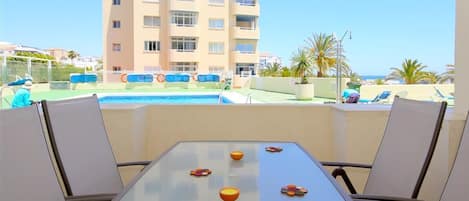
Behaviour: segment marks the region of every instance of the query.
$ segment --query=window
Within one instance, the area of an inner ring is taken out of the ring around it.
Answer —
[[[147,51],[153,52],[157,51],[160,51],[160,41],[144,41],[144,50]]]
[[[209,5],[224,5],[224,0],[209,0]]]
[[[236,16],[236,26],[240,28],[240,29],[247,30],[256,30],[256,23],[257,17],[255,16],[240,15]]]
[[[113,43],[112,46],[112,50],[118,52],[122,51],[121,50],[121,44],[119,43]]]
[[[119,0],[113,0],[113,5],[120,5],[121,3],[121,1]]]
[[[209,19],[209,28],[212,29],[224,29],[224,19]]]
[[[243,54],[251,54],[255,53],[255,49],[254,44],[244,43],[237,43],[236,45],[236,49],[234,50],[238,51]]]
[[[179,52],[192,52],[197,49],[197,40],[196,38],[182,37],[174,37],[176,38],[172,38],[172,48],[170,48],[176,50]]]
[[[112,72],[115,73],[120,73],[121,71],[121,66],[112,66]]]
[[[251,75],[255,75],[255,64],[243,63],[237,63],[236,66],[236,75],[241,75],[241,77],[246,77]]]
[[[256,1],[254,0],[236,0],[236,1],[239,5],[246,6],[254,6],[256,5]]]
[[[197,23],[197,13],[193,12],[181,11],[174,11],[173,13],[172,11],[171,22],[172,24],[176,24],[178,26],[192,27],[196,25]]]
[[[220,73],[224,72],[224,67],[220,66],[209,66],[209,73]]]
[[[197,63],[193,62],[177,62],[175,63],[171,63],[171,70],[177,72],[196,72],[197,70]]]
[[[210,42],[209,45],[209,53],[214,54],[223,54],[224,52],[224,43],[222,42]]]
[[[144,26],[149,27],[159,27],[160,25],[160,17],[154,16],[144,16]]]
[[[113,23],[113,28],[120,28],[121,24],[119,20],[114,20]]]

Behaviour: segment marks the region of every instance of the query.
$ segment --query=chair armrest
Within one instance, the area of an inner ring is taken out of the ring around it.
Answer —
[[[121,167],[134,166],[146,166],[150,164],[152,162],[150,161],[135,161],[133,162],[127,162],[121,163],[117,163],[117,167]]]
[[[72,196],[66,196],[65,199],[67,201],[110,201],[117,195],[115,194],[97,194],[95,195],[90,195]]]
[[[357,194],[352,194],[351,197],[355,200],[366,200],[383,201],[420,201],[422,200],[417,200],[415,199],[398,197],[388,196],[375,195]]]
[[[321,161],[320,163],[324,166],[342,167],[347,167],[364,168],[371,169],[372,167],[372,165],[366,164],[355,163],[341,162],[335,162]]]

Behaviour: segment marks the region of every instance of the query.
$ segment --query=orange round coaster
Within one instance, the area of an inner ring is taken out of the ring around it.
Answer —
[[[211,174],[212,172],[212,171],[208,169],[204,169],[198,168],[190,171],[190,175],[198,177],[203,176],[207,176]]]
[[[284,150],[280,147],[276,147],[268,146],[270,147],[266,147],[265,150],[269,152],[280,152]]]
[[[308,192],[307,189],[291,184],[281,188],[281,193],[285,194],[289,196],[303,196]]]

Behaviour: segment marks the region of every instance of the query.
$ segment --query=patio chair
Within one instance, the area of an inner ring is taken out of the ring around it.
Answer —
[[[96,95],[86,97],[56,101],[42,101],[42,105],[53,152],[55,156],[64,184],[67,195],[111,194],[117,194],[123,190],[123,185],[118,167],[139,165],[144,166],[151,162],[147,161],[121,163],[117,164],[107,135],[98,101]]]
[[[372,103],[379,103],[388,101],[389,98],[391,94],[391,91],[384,91],[382,92],[376,96],[373,100],[369,101]]]
[[[353,198],[364,198],[390,196],[409,198],[417,198],[436,145],[447,104],[446,102],[428,102],[404,99],[395,97],[381,143],[375,157],[373,165],[351,163],[333,162],[323,162],[323,165],[337,167],[332,173],[333,177],[341,176],[345,183]],[[345,171],[345,167],[366,168],[370,169],[369,176],[362,195],[358,194]]]
[[[434,87],[436,95],[437,95],[437,97],[441,99],[446,101],[449,100],[454,100],[454,96],[450,95],[447,96],[445,95],[444,94],[441,90],[436,87]]]
[[[469,172],[467,171],[469,168],[469,115],[466,119],[464,130],[460,140],[459,146],[453,166],[451,170],[445,186],[443,191],[440,197],[440,201],[458,201],[467,200],[469,197],[469,191],[466,189],[469,185]],[[398,201],[402,201],[403,199],[396,198],[392,200]],[[363,200],[362,198],[358,200]],[[378,198],[374,200],[379,200]]]
[[[49,152],[37,105],[33,103],[34,106],[15,109],[0,110],[0,195],[0,200],[5,201],[29,201],[33,200],[38,201],[91,200],[110,200],[112,195],[99,195],[75,197],[65,197],[61,189]]]

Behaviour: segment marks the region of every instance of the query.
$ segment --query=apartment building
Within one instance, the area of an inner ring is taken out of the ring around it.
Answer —
[[[259,54],[257,50],[257,45],[259,38],[259,30],[258,23],[260,10],[258,0],[103,0],[103,41],[104,45],[103,64],[106,71],[104,80],[108,82],[118,82],[121,73],[128,72],[173,72],[204,73],[215,72],[231,74],[235,76],[243,76],[255,74],[259,59]]]

